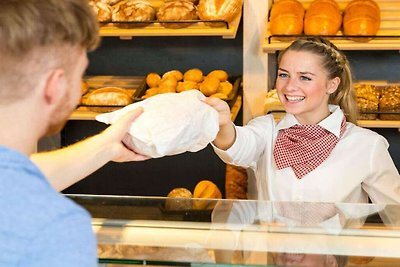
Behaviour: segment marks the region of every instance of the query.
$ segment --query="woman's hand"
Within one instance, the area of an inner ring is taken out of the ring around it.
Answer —
[[[229,107],[226,101],[224,101],[218,98],[212,97],[208,97],[205,99],[205,103],[206,103],[215,109],[219,114],[219,123],[220,127],[222,127],[228,124],[231,124],[231,112]]]

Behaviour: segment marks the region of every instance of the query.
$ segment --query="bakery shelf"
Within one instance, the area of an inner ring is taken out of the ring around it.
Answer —
[[[122,39],[131,39],[134,37],[157,36],[221,36],[225,39],[235,39],[242,15],[241,12],[234,20],[228,23],[228,22],[220,20],[214,20],[208,21],[196,20],[190,21],[194,23],[188,27],[177,29],[166,28],[157,21],[151,21],[147,27],[134,27],[136,23],[131,23],[131,27],[129,27],[129,22],[123,24],[128,26],[128,28],[118,27],[118,23],[112,23],[106,24],[100,27],[100,35],[106,37],[119,37]],[[189,21],[166,21],[166,23],[184,23]]]
[[[400,50],[400,1],[394,0],[375,0],[380,7],[381,11],[381,23],[380,30],[374,38],[368,42],[358,42],[350,40],[339,31],[336,36],[327,36],[339,49],[344,50]],[[292,41],[279,41],[277,36],[273,36],[270,31],[268,22],[266,36],[263,45],[263,51],[266,53],[273,53],[277,51],[282,50],[288,46]],[[351,0],[336,0],[342,12],[350,1]],[[306,10],[312,1],[310,0],[300,0]],[[303,36],[302,34],[297,37]],[[295,35],[292,40],[296,37]]]

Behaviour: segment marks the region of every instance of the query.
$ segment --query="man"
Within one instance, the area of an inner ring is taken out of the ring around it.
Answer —
[[[64,125],[66,120],[79,102],[81,91],[80,85],[82,76],[88,64],[86,52],[96,48],[99,41],[97,21],[86,0],[2,0],[0,11],[0,121],[2,127],[0,137],[0,266],[97,266],[96,243],[91,227],[91,218],[87,212],[57,192],[51,184],[60,190],[75,182],[111,160],[120,161],[142,160],[147,158],[126,149],[121,142],[130,124],[142,111],[137,109],[100,134],[66,149],[32,156],[43,171],[38,168],[29,158],[36,149],[37,142],[41,137],[58,132]],[[53,177],[49,183],[43,172]]]

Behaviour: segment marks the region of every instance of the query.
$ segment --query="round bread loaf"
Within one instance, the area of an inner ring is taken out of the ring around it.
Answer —
[[[193,208],[196,209],[209,209],[214,207],[215,205],[215,201],[206,200],[207,199],[221,199],[222,195],[216,184],[208,180],[201,180],[195,187],[193,195],[194,198],[201,198],[205,200],[202,200],[193,200]]]
[[[165,21],[170,21],[177,20],[175,21],[190,20],[194,20],[198,19],[196,6],[191,2],[187,0],[175,0],[173,1],[166,2],[162,5],[161,5],[157,13],[157,19],[160,21],[161,25],[167,28],[172,28],[176,29],[190,26],[193,23],[187,22],[189,23],[178,23],[162,22]]]
[[[101,2],[90,1],[89,4],[92,8],[96,15],[99,22],[110,22],[112,18],[113,9],[112,8],[109,4]]]
[[[303,21],[305,10],[303,6],[299,1],[295,0],[279,0],[272,5],[270,16],[270,30],[271,34],[276,35],[297,35],[303,33]]]
[[[188,189],[184,188],[175,188],[169,192],[167,196],[169,199],[166,200],[165,204],[165,208],[169,210],[188,210],[192,208],[192,194]]]
[[[304,33],[307,35],[335,35],[340,28],[342,21],[342,17],[339,6],[336,1],[332,0],[314,0],[310,5],[305,14],[304,23]]]
[[[147,1],[139,0],[125,0],[114,6],[112,17],[113,22],[143,22],[150,21],[155,19],[155,10]],[[118,26],[127,27],[143,27],[148,25],[150,23],[139,23],[137,24],[118,24]]]
[[[372,0],[352,0],[346,7],[344,11],[343,24],[343,30],[345,35],[376,35],[379,30],[380,26],[380,9],[377,3]],[[352,40],[362,42],[367,42],[372,38],[352,38]]]
[[[198,7],[199,15],[200,19],[205,20],[224,20],[228,22],[232,21],[240,12],[243,4],[243,0],[200,0]],[[209,25],[212,26],[212,24]]]

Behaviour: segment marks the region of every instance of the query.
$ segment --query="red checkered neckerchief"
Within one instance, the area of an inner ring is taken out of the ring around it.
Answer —
[[[278,169],[290,167],[292,168],[297,178],[300,179],[307,174],[319,166],[329,155],[345,132],[346,126],[346,120],[344,116],[341,126],[340,137],[337,136],[319,125],[299,125],[297,124],[288,128],[280,130],[275,144],[273,153],[276,165]]]

